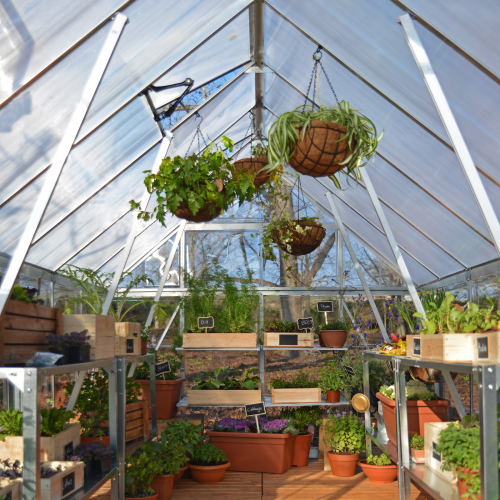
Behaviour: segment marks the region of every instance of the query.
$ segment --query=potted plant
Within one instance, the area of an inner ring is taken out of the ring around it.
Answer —
[[[88,334],[88,329],[81,332],[73,332],[61,335],[55,334],[50,334],[47,338],[50,352],[62,354],[63,358],[60,359],[57,364],[73,364],[86,362],[90,362],[90,345],[87,341],[91,338]]]
[[[289,420],[285,419],[268,420],[259,418],[260,434],[250,420],[240,420],[227,418],[218,421],[214,426],[214,431],[207,431],[211,442],[224,451],[230,462],[229,470],[252,472],[282,473],[290,468],[293,457],[295,435],[298,431]]]
[[[299,330],[296,322],[289,322],[285,320],[277,320],[275,321],[271,321],[264,327],[264,346],[267,347],[295,347],[293,348],[301,347],[314,348],[314,335],[312,331],[303,331]]]
[[[301,106],[295,110],[282,114],[270,128],[268,150],[269,170],[274,170],[284,164],[289,164],[300,173],[315,177],[330,176],[340,190],[340,184],[333,174],[342,169],[348,175],[352,175],[357,179],[361,178],[359,170],[374,154],[381,136],[377,138],[376,126],[357,110],[350,107],[346,101],[342,101],[329,109],[324,106],[318,108],[308,105]]]
[[[147,355],[148,351],[148,344],[151,332],[151,331],[150,327],[143,326],[141,330],[141,355]]]
[[[398,471],[396,465],[392,463],[391,459],[385,454],[378,456],[374,456],[370,454],[367,458],[359,461],[359,464],[365,474],[371,483],[376,484],[386,484],[391,483],[396,479]]]
[[[298,371],[295,375],[290,377],[282,373],[268,382],[268,387],[271,393],[273,404],[286,403],[321,403],[321,391],[318,380],[311,378],[305,371]]]
[[[268,165],[267,150],[267,146],[261,143],[259,143],[251,147],[252,157],[238,160],[234,162],[234,168],[239,171],[243,172],[253,172],[254,176],[254,187],[258,189],[266,183],[272,174],[263,168]]]
[[[324,424],[324,439],[326,446],[332,450],[328,452],[328,456],[331,466],[332,474],[336,476],[346,477],[355,475],[357,464],[360,458],[360,454],[365,448],[365,428],[364,421],[351,412],[336,413],[330,412]]]
[[[322,412],[321,408],[319,407],[303,407],[287,410],[282,410],[280,414],[280,418],[290,420],[297,429],[298,433],[295,438],[293,458],[292,459],[292,465],[303,467],[308,465],[311,443],[314,435],[306,429],[308,425],[318,423],[318,419]]]
[[[85,475],[87,476],[92,473],[101,474],[105,472],[109,472],[111,469],[111,463],[112,451],[110,447],[101,442],[91,442],[89,443],[81,444],[76,447],[74,454],[71,458],[72,461],[83,461],[85,464]]]
[[[410,448],[411,456],[415,463],[425,463],[424,437],[414,433],[410,433]]]
[[[238,200],[240,205],[245,201],[250,201],[255,193],[254,180],[255,175],[252,170],[239,171],[233,166],[222,150],[212,143],[201,154],[193,154],[185,158],[178,156],[173,158],[167,157],[163,160],[156,174],[149,172],[144,181],[149,193],[156,191],[157,204],[152,213],[141,210],[140,204],[131,199],[130,204],[132,210],[139,210],[138,218],[147,221],[154,217],[165,226],[165,216],[169,213],[192,222],[208,222],[218,216],[230,206],[234,201]],[[232,151],[234,143],[223,135],[222,140],[225,147]]]
[[[338,360],[334,358],[333,359],[325,360],[325,366],[318,369],[319,381],[319,386],[324,395],[325,394],[327,403],[336,403],[340,402],[340,391],[344,389],[345,385],[344,383],[345,375],[343,369],[341,368]]]
[[[420,435],[424,435],[424,424],[427,422],[442,422],[446,420],[446,416],[447,410],[450,404],[448,400],[440,398],[422,382],[415,380],[410,380],[405,387],[405,392],[407,404],[408,429],[410,433],[415,433]],[[394,385],[390,386],[382,386],[376,396],[381,401],[383,408],[384,421],[389,440],[395,443],[397,442],[396,427],[395,404],[395,390]]]
[[[231,466],[226,455],[223,451],[211,443],[205,443],[195,449],[193,458],[188,464],[188,466],[194,479],[200,483],[212,484],[220,482],[224,476],[226,471]]]
[[[340,320],[334,320],[324,324],[322,324],[316,327],[315,332],[318,336],[320,341],[320,345],[331,348],[342,348],[344,345],[351,327],[351,322],[344,322]]]
[[[143,445],[133,456],[126,456],[125,477],[125,500],[131,499],[146,498],[150,500],[157,500],[158,495],[151,487],[154,477],[162,473],[162,465],[156,460],[152,460],[152,456],[146,452]]]

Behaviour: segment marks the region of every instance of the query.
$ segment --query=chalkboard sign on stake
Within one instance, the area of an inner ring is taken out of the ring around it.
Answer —
[[[206,334],[208,328],[213,328],[214,326],[214,318],[212,317],[199,317],[197,321],[198,321],[198,328],[204,328]]]
[[[328,322],[327,317],[327,313],[329,312],[333,312],[333,302],[331,301],[325,301],[323,302],[317,302],[317,308],[318,312],[323,312],[325,316],[325,324],[329,323]]]
[[[266,411],[264,403],[260,402],[262,403],[257,403],[249,404],[245,405],[245,409],[246,415],[247,417],[251,416],[255,416],[256,425],[258,433],[260,433],[260,429],[258,419],[258,415],[265,415]]]
[[[297,321],[299,331],[300,330],[311,330],[315,327],[314,326],[313,318],[309,317],[310,318],[299,318]]]
[[[164,362],[156,364],[155,365],[155,374],[158,375],[162,373],[167,373],[171,371],[170,364],[169,366],[169,361],[164,361]]]
[[[355,375],[355,371],[354,370],[351,366],[345,365],[343,366],[344,372],[348,375],[353,376]]]
[[[479,337],[478,336],[477,341],[478,359],[488,360],[489,358],[489,338],[487,337]]]
[[[71,473],[67,475],[62,478],[62,495],[63,497],[75,489],[75,472],[71,472]]]

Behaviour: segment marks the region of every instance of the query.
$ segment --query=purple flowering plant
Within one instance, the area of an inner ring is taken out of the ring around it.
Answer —
[[[78,445],[75,450],[75,454],[71,457],[71,461],[82,461],[86,464],[93,460],[106,459],[110,458],[112,454],[111,448],[105,445],[100,441],[98,442],[92,442]]]
[[[63,348],[78,347],[90,344],[86,341],[90,339],[90,337],[88,334],[88,330],[85,330],[81,332],[74,332],[61,335],[55,334],[51,334],[47,337],[49,348],[54,350],[58,352],[62,352]]]

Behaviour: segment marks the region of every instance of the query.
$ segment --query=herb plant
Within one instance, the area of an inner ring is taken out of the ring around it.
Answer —
[[[325,361],[325,366],[318,369],[319,381],[319,386],[324,394],[330,390],[336,391],[345,389],[345,381],[346,377],[345,373],[341,367],[338,359],[333,358]]]
[[[386,454],[382,454],[379,456],[375,456],[370,454],[367,458],[367,464],[380,466],[384,466],[393,465],[392,461],[391,460]]]
[[[176,380],[179,376],[179,371],[182,365],[181,361],[182,357],[174,348],[167,350],[154,350],[155,358],[155,364],[163,363],[168,360],[170,368],[170,372],[166,372],[156,375],[156,380]],[[136,369],[134,373],[134,380],[150,380],[150,370],[148,362],[142,362]]]
[[[314,379],[310,378],[306,372],[302,371],[298,371],[293,377],[287,378],[283,375],[275,378],[271,380],[268,384],[269,389],[274,388],[274,389],[297,388],[314,388],[319,387],[318,379]]]
[[[405,393],[407,401],[418,401],[416,400],[427,401],[434,400],[438,399],[437,395],[423,382],[416,380],[410,380],[405,386]],[[379,392],[390,399],[395,400],[395,389],[394,385],[389,386],[381,386]]]
[[[266,326],[264,330],[267,332],[278,332],[282,333],[291,332],[299,332],[298,327],[296,322],[289,322],[285,320],[277,320],[275,321],[270,321]]]
[[[28,290],[24,288],[20,285],[14,285],[12,292],[11,298],[12,298],[17,301],[21,301],[23,302],[30,303],[32,302],[28,295]]]
[[[316,424],[319,418],[322,413],[322,409],[318,406],[313,406],[307,407],[300,407],[292,409],[286,409],[281,411],[280,415],[280,419],[285,419],[289,420],[294,423],[299,432],[303,433],[307,431],[307,426],[311,424]]]
[[[21,436],[23,429],[23,415],[21,411],[14,409],[5,409],[0,411],[0,425],[3,429],[0,433],[0,441],[4,441],[6,436]]]
[[[315,328],[315,334],[319,334],[321,330],[345,330],[347,334],[348,333],[350,332],[352,325],[351,321],[345,322],[341,320],[332,320],[325,324],[321,324]]]
[[[203,424],[196,425],[186,420],[180,420],[178,421],[167,421],[166,428],[161,434],[161,443],[164,447],[168,443],[181,444],[192,457],[194,449],[202,443],[204,439],[203,432]]]
[[[331,448],[332,453],[343,454],[357,454],[365,450],[365,428],[364,421],[351,412],[345,412],[339,413],[329,413],[328,417],[324,425],[324,440],[327,447]]]
[[[194,455],[193,459],[191,463],[194,465],[205,466],[211,466],[220,465],[228,463],[227,457],[223,451],[211,443],[205,443],[195,449]]]
[[[153,442],[143,445],[143,448],[146,453],[151,456],[151,459],[157,461],[161,466],[161,470],[160,474],[173,476],[178,473],[189,459],[186,455],[186,448],[181,442],[168,442],[162,435],[162,440],[159,442]]]
[[[266,146],[262,143],[259,143],[251,147],[253,157],[267,157],[268,155],[268,147]]]
[[[410,448],[416,450],[423,450],[424,448],[424,437],[414,433],[410,433]]]
[[[132,456],[126,456],[125,479],[125,497],[136,498],[148,497],[155,494],[154,490],[150,487],[155,476],[162,473],[163,467],[159,461],[151,459],[151,455],[146,452],[144,445]]]
[[[241,390],[245,389],[250,390],[257,390],[260,382],[260,377],[253,374],[256,368],[249,368],[244,370],[241,375],[235,375],[231,373],[231,368],[226,367],[215,369],[213,377],[210,373],[206,372],[202,375],[198,375],[195,380],[196,385],[192,387],[192,390]]]
[[[41,436],[51,437],[61,432],[65,429],[65,425],[72,419],[76,417],[76,414],[61,407],[62,408],[41,409]]]
[[[108,446],[103,444],[101,440],[97,442],[92,442],[78,445],[75,450],[74,456],[70,457],[72,461],[82,461],[86,464],[94,460],[103,460],[111,458],[112,454],[112,449]]]

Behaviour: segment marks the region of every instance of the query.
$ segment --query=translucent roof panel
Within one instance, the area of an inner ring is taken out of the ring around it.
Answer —
[[[12,1],[0,3],[1,34],[0,39],[0,103],[24,85],[96,27],[95,26],[108,18],[123,4],[123,0],[101,0],[97,2],[90,0],[83,0],[71,4],[70,13],[58,3],[39,0]]]
[[[128,16],[129,21],[125,27],[96,94],[79,135],[81,138],[156,80],[215,31],[240,12],[250,2],[246,0],[215,0],[208,2],[201,0],[185,0],[179,2],[148,0],[130,3],[122,12]]]
[[[249,12],[245,11],[217,33],[199,48],[183,60],[159,79],[154,82],[154,86],[164,86],[179,83],[190,77],[194,82],[195,89],[211,81],[216,77],[224,74],[248,62],[250,57],[250,50],[248,16]],[[180,87],[149,93],[156,108],[174,100],[182,94],[186,87]],[[219,55],[222,57],[213,57]]]

